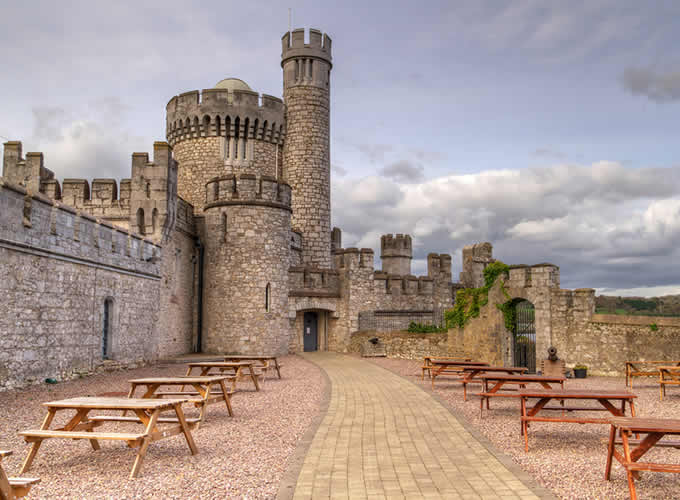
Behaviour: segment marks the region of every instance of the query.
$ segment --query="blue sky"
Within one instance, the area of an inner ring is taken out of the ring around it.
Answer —
[[[288,7],[292,8],[292,27],[317,27],[333,38],[332,107],[333,223],[344,230],[344,245],[378,247],[380,233],[405,232],[415,236],[414,272],[422,273],[428,251],[452,253],[455,273],[459,272],[462,245],[491,240],[496,257],[508,263],[552,262],[560,266],[563,288],[592,287],[609,293],[650,295],[680,292],[680,268],[673,265],[680,256],[680,142],[677,138],[680,127],[680,3],[669,1],[473,1],[451,2],[200,2],[17,2],[0,5],[0,137],[24,141],[24,151],[45,151],[47,165],[60,177],[129,177],[131,151],[150,151],[153,141],[164,139],[164,104],[179,92],[210,87],[226,76],[240,77],[260,92],[281,96],[280,37],[288,28]]]

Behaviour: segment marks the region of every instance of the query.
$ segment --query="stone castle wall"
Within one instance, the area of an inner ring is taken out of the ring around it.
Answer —
[[[38,194],[29,194],[21,187],[9,184],[0,177],[0,268],[3,278],[0,285],[0,388],[9,388],[43,381],[46,377],[64,379],[78,374],[91,372],[102,365],[102,336],[104,301],[112,299],[111,336],[111,358],[122,365],[133,366],[156,359],[157,347],[154,332],[159,310],[160,278],[160,248],[150,241],[96,220]]]

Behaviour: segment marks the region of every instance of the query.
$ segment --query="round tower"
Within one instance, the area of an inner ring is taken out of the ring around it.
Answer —
[[[217,83],[214,88],[183,93],[170,99],[166,107],[166,131],[167,141],[173,149],[173,155],[178,164],[178,195],[193,205],[195,214],[202,213],[205,202],[205,187],[208,180],[218,176],[231,174],[238,175],[246,173],[280,178],[285,129],[283,100],[264,94],[260,96],[241,80],[236,78],[228,78]]]
[[[287,137],[283,148],[284,166],[284,177],[293,189],[292,207],[293,211],[292,227],[303,233],[302,259],[304,264],[310,264],[315,267],[326,268],[331,267],[330,214],[330,102],[331,38],[315,29],[309,30],[309,44],[304,43],[305,32],[302,28],[285,34],[282,39],[282,59],[284,98],[286,106],[286,121]]]
[[[412,240],[410,235],[396,234],[397,235],[388,234],[381,236],[381,248],[382,270],[387,273],[397,275],[411,275],[412,246]]]
[[[288,318],[288,270],[290,266],[290,249],[291,187],[269,176],[256,176],[252,174],[229,174],[208,180],[204,190],[205,208],[205,262],[211,264],[205,268],[203,300],[204,324],[202,345],[204,352],[254,354],[287,354],[290,335],[290,322]]]

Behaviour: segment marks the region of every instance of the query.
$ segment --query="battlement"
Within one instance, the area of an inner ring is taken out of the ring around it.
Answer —
[[[54,179],[54,173],[45,167],[43,153],[39,152],[28,152],[24,159],[22,155],[22,141],[9,141],[4,143],[3,162],[3,176],[7,181],[24,187],[32,192],[42,191],[41,187],[41,183],[49,180]]]
[[[460,281],[466,288],[476,288],[484,285],[483,270],[487,265],[495,261],[492,255],[493,248],[490,242],[484,242],[466,246],[462,249],[462,270],[460,274]]]
[[[396,275],[383,272],[375,272],[373,276],[374,288],[378,293],[382,293],[390,295],[413,295],[432,296],[434,293],[434,279],[429,277],[423,276],[418,277],[413,275]]]
[[[311,57],[321,59],[331,64],[332,56],[331,46],[332,42],[331,38],[327,35],[316,29],[309,29],[309,43],[305,44],[305,30],[301,27],[290,32],[286,32],[282,37],[282,67],[287,59],[304,57],[309,58]]]
[[[558,266],[548,263],[543,263],[530,266],[526,265],[514,265],[510,266],[508,282],[506,284],[507,287],[516,287],[520,288],[531,287],[540,287],[559,288],[560,284],[560,271]]]
[[[340,297],[340,282],[339,271],[332,269],[323,269],[311,267],[299,266],[289,267],[289,296],[298,297],[306,296],[315,297]]]
[[[201,137],[239,137],[279,144],[283,144],[285,136],[285,123],[284,119],[285,105],[280,98],[243,89],[213,88],[186,92],[171,98],[166,106],[166,137],[171,146],[181,141]]]
[[[337,269],[356,269],[363,268],[374,270],[374,249],[366,248],[359,249],[354,247],[344,249],[340,248],[335,250],[333,254],[334,262],[334,267]]]
[[[381,258],[388,256],[399,256],[411,258],[412,256],[412,240],[410,235],[398,234],[395,235],[391,234],[381,235]]]
[[[236,176],[231,174],[214,178],[206,183],[206,210],[213,207],[228,205],[257,205],[283,209],[291,211],[291,187],[286,183],[277,181],[275,178],[266,176],[257,177],[251,174],[243,174]]]
[[[24,252],[42,252],[59,259],[77,260],[86,265],[106,266],[120,270],[156,277],[160,274],[160,247],[152,241],[78,211],[71,207],[52,200],[39,193],[33,193],[0,177],[0,203],[3,208],[3,216],[0,220],[0,244]]]

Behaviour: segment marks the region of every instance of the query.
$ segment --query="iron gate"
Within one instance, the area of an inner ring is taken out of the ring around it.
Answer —
[[[533,305],[530,301],[523,300],[515,305],[515,324],[513,358],[513,362],[514,366],[526,367],[529,373],[536,373],[536,341],[535,318],[535,310]]]

